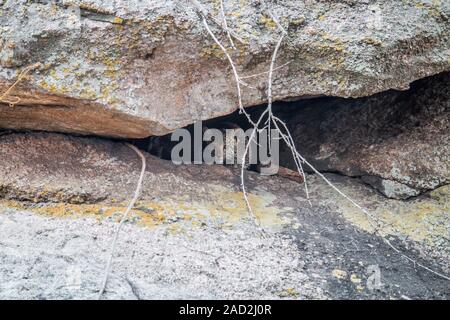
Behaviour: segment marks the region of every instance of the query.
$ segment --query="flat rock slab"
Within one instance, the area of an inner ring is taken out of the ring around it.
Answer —
[[[230,168],[223,166],[180,166],[146,155],[148,168],[146,172],[142,196],[125,224],[120,237],[105,298],[157,299],[162,298],[358,298],[449,298],[449,282],[407,262],[384,244],[380,238],[371,234],[370,225],[366,217],[337,195],[322,181],[309,175],[312,207],[308,203],[301,185],[278,177],[265,177],[249,172],[247,176],[251,204],[262,229],[249,217],[239,187],[239,176]],[[115,227],[135,187],[140,167],[139,158],[123,143],[98,139],[70,137],[56,134],[12,134],[0,136],[0,192],[3,198],[0,204],[0,298],[63,299],[96,297]],[[448,273],[449,247],[448,189],[441,188],[428,195],[406,202],[385,199],[355,180],[338,176],[329,176],[335,184],[386,222],[382,233],[406,253],[424,264],[444,273]]]
[[[0,92],[4,92],[26,66],[39,62],[42,66],[10,94],[21,99],[13,110],[5,100],[0,106],[0,127],[54,131],[133,138],[161,135],[195,122],[231,113],[238,108],[236,85],[227,58],[207,32],[192,1],[140,1],[108,2],[101,0],[66,0],[62,1],[3,1],[0,6]],[[267,76],[272,54],[281,34],[270,15],[276,16],[287,32],[278,57],[273,82],[274,100],[314,96],[360,97],[391,89],[407,89],[412,81],[449,70],[449,1],[399,1],[385,0],[363,1],[308,1],[288,0],[271,3],[268,10],[257,1],[226,0],[225,11],[228,25],[235,40],[236,50],[232,50],[221,24],[222,17],[217,0],[197,1],[203,5],[212,31],[228,49],[240,74],[248,85],[243,87],[243,105],[250,106],[267,102]]]

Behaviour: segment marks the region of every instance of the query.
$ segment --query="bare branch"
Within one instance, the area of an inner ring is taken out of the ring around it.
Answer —
[[[124,223],[127,219],[130,212],[134,206],[140,194],[141,189],[146,168],[146,161],[145,157],[140,150],[133,145],[127,143],[126,145],[130,148],[140,157],[142,164],[141,171],[137,185],[134,195],[132,199],[128,205],[115,232],[113,241],[111,247],[109,256],[106,267],[104,273],[104,277],[102,283],[101,288],[98,295],[98,299],[102,299],[101,298],[106,288],[107,283],[116,246],[119,234]]]
[[[29,66],[23,69],[19,74],[17,79],[0,97],[0,102],[4,102],[8,103],[12,108],[22,100],[18,97],[8,97],[15,87],[26,77],[28,73],[40,67],[41,65],[40,63],[36,63],[34,64]],[[13,100],[10,99],[15,99]]]
[[[270,63],[269,71],[258,74],[245,77],[240,77],[236,67],[230,55],[224,46],[220,42],[210,29],[206,18],[208,14],[197,0],[192,0],[199,9],[203,19],[203,23],[208,32],[226,56],[232,68],[237,88],[239,104],[239,108],[246,116],[253,128],[250,138],[246,145],[245,151],[243,156],[240,175],[243,194],[248,210],[256,225],[262,230],[264,235],[264,231],[254,213],[250,203],[247,190],[245,184],[245,161],[251,144],[256,137],[255,134],[267,128],[270,136],[270,130],[272,122],[280,134],[282,139],[290,149],[298,172],[304,179],[304,184],[307,200],[312,206],[309,196],[308,186],[305,174],[303,168],[303,164],[305,164],[335,191],[359,210],[367,216],[370,225],[373,229],[373,234],[380,236],[383,241],[393,250],[398,254],[416,265],[446,280],[450,280],[448,276],[439,273],[419,263],[415,260],[404,254],[387,239],[381,233],[381,229],[387,225],[347,195],[331,182],[299,153],[297,149],[293,138],[286,124],[272,113],[273,97],[273,75],[274,71],[291,62],[275,68],[278,52],[287,33],[286,30],[263,1],[268,13],[279,29],[281,35],[275,46]],[[250,86],[241,79],[259,76],[268,73],[267,97],[268,103],[267,108],[260,116],[257,122],[253,122],[249,115],[245,112],[242,102],[242,94],[240,85]],[[266,114],[268,116],[263,129],[259,128]],[[221,6],[222,16],[225,17],[223,7],[223,2],[221,1]],[[223,27],[228,34],[228,28],[225,21]]]
[[[236,48],[232,39],[229,28],[228,27],[227,20],[225,15],[225,11],[224,7],[223,0],[220,0],[221,13],[223,21],[223,27],[225,30],[227,34],[227,36],[230,42],[231,47],[235,50],[236,50]]]
[[[241,87],[240,88],[241,81],[234,63],[230,55],[226,49],[213,33],[208,24],[205,16],[202,16],[202,21],[205,28],[213,39],[223,52],[227,58],[232,69],[232,70],[237,88],[238,101],[239,107],[240,112],[244,114],[247,118],[248,121],[253,125],[255,125],[250,116],[245,110],[242,102],[242,98]]]

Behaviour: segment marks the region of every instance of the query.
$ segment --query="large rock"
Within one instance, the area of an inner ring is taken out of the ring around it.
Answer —
[[[249,171],[247,178],[250,202],[265,235],[249,216],[239,186],[239,172],[224,166],[179,166],[145,154],[147,165],[142,192],[120,235],[105,298],[157,299],[161,298],[222,299],[242,298],[355,299],[437,298],[448,299],[450,294],[447,282],[405,260],[373,234],[367,218],[315,176],[308,176],[312,206],[307,202],[301,184],[275,177],[260,176]],[[99,289],[111,242],[119,220],[136,186],[141,164],[137,155],[122,143],[90,138],[78,138],[57,134],[15,134],[0,136],[0,298],[44,299],[95,298]],[[387,200],[354,179],[329,176],[336,185],[385,222],[382,232],[405,253],[435,270],[448,273],[449,259],[448,233],[450,228],[448,209],[449,190],[443,189],[433,194],[433,198],[403,202]]]
[[[304,103],[295,116],[288,120],[295,142],[300,151],[321,171],[339,172],[347,175],[361,177],[366,182],[372,185],[389,198],[405,199],[450,183],[449,165],[450,157],[450,90],[449,85],[450,73],[415,82],[410,91],[402,92],[393,92],[382,93],[369,98],[347,100],[343,99],[319,99]],[[281,158],[282,164],[295,168],[289,149],[284,147]]]
[[[4,92],[16,77],[19,70],[38,61],[43,66],[11,93],[22,100],[14,108],[0,104],[0,127],[9,128],[49,130],[122,137],[141,137],[163,134],[201,119],[208,119],[229,113],[237,108],[236,87],[227,60],[205,30],[191,1],[131,1],[109,2],[97,0],[83,1],[6,1],[0,3],[0,92]],[[395,1],[389,0],[361,1],[347,0],[299,1],[289,0],[270,5],[272,12],[289,31],[276,64],[290,63],[276,71],[274,93],[277,100],[307,96],[330,96],[353,97],[365,96],[389,89],[407,89],[410,82],[449,69],[449,1]],[[259,1],[234,1],[226,1],[226,16],[231,30],[240,40],[235,39],[237,49],[233,55],[241,75],[248,76],[267,71],[271,55],[279,36],[276,26]],[[243,100],[246,107],[266,101],[266,78],[265,74],[245,80],[254,88],[245,87]],[[220,19],[217,1],[201,1],[214,19]],[[209,24],[223,43],[228,42],[225,33],[209,17]]]

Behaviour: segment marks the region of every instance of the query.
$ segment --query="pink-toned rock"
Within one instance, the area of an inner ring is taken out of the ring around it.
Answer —
[[[97,0],[71,1],[7,1],[0,4],[0,92],[4,92],[24,67],[38,61],[43,65],[10,94],[21,98],[15,109],[0,103],[0,128],[30,129],[133,138],[164,134],[197,121],[225,115],[237,109],[236,85],[229,65],[223,54],[205,30],[191,1],[139,1],[108,2]],[[413,2],[384,0],[368,1],[307,1],[287,0],[271,5],[271,10],[287,29],[288,33],[275,65],[283,67],[275,71],[273,92],[276,100],[313,96],[361,97],[390,89],[407,89],[411,82],[449,69],[449,46],[448,7],[444,2],[427,2],[420,6]],[[250,106],[266,102],[267,72],[272,53],[280,34],[267,11],[254,0],[242,7],[240,1],[227,1],[225,9],[229,27],[240,40],[234,39],[238,49],[232,54],[241,76],[261,75],[244,79],[251,87],[243,87],[244,106]],[[215,19],[222,18],[215,1],[200,1]],[[209,22],[214,33],[226,44],[227,37],[210,16]]]

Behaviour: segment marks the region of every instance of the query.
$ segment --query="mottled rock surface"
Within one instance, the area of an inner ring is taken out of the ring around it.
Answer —
[[[340,173],[351,176],[361,177],[366,182],[372,185],[389,198],[405,199],[450,183],[450,74],[448,73],[415,82],[410,91],[400,92],[392,91],[361,99],[322,99],[300,102],[295,116],[287,120],[298,148],[319,170]],[[289,150],[284,149],[281,153],[282,164],[291,167],[295,167]]]
[[[191,1],[104,1],[96,0],[46,1],[9,0],[0,2],[0,92],[4,92],[24,67],[38,61],[43,65],[10,94],[21,99],[14,109],[0,103],[0,128],[36,129],[132,138],[163,134],[201,119],[207,119],[230,113],[237,108],[236,88],[229,65],[223,54],[204,29]],[[395,1],[391,0],[362,1],[308,0],[301,1],[287,0],[268,5],[288,31],[277,62],[278,66],[291,62],[275,71],[274,94],[276,99],[318,96],[360,97],[391,89],[407,89],[411,82],[449,69],[449,2],[444,0]],[[268,71],[271,54],[279,37],[276,25],[259,1],[230,0],[224,5],[230,30],[241,40],[234,39],[237,47],[233,57],[243,77]],[[244,105],[249,106],[266,102],[267,79],[264,74],[244,80],[250,84],[243,92]],[[221,18],[217,1],[201,1],[210,15],[211,30],[226,44],[227,39],[223,31],[212,20]]]
[[[448,299],[450,294],[448,282],[408,263],[384,244],[378,236],[374,236],[366,216],[336,194],[315,176],[308,176],[312,206],[308,202],[300,184],[277,177],[262,176],[249,172],[247,178],[252,207],[265,232],[265,236],[248,215],[239,186],[239,173],[225,166],[177,166],[146,154],[147,166],[142,195],[121,233],[105,298],[156,299],[164,298],[219,299],[240,298],[339,299],[399,298]],[[121,143],[91,138],[76,138],[63,135],[39,133],[0,135],[0,297],[4,299],[22,298],[33,299],[91,299],[96,297],[115,228],[134,189],[140,169],[140,160],[133,151]],[[448,274],[450,221],[448,216],[449,190],[443,188],[408,202],[387,200],[354,179],[330,175],[330,179],[344,191],[386,223],[381,232],[405,253],[430,267]]]

